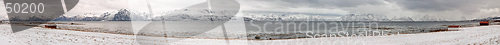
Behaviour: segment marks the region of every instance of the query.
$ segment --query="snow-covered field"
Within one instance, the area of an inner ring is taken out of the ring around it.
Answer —
[[[110,44],[117,45],[128,45],[135,44],[132,42],[135,42],[134,37],[136,36],[132,35],[128,35],[112,34],[106,33],[86,32],[76,31],[64,30],[52,29],[46,28],[36,27],[25,30],[20,32],[14,33],[12,33],[10,26],[11,25],[5,24],[0,24],[1,32],[0,30],[1,34],[0,39],[2,39],[2,41],[0,41],[0,43],[4,44],[15,45],[74,45],[96,45],[100,44],[101,45],[105,44],[110,45]]]
[[[65,45],[96,45],[100,44],[115,45],[128,45],[151,44],[167,44],[164,42],[172,42],[168,44],[181,45],[331,45],[335,44],[348,45],[363,45],[361,44],[370,45],[405,45],[426,45],[433,44],[444,45],[467,44],[500,44],[500,25],[485,26],[471,27],[464,28],[459,31],[431,32],[433,33],[406,34],[397,35],[379,36],[372,36],[350,37],[335,37],[313,38],[297,39],[275,40],[255,40],[233,39],[226,40],[224,39],[211,39],[189,38],[179,38],[159,37],[155,37],[145,36],[152,39],[138,39],[142,42],[137,42],[134,35],[127,35],[106,33],[74,31],[68,30],[52,29],[37,27],[15,33],[11,33],[10,25],[6,24],[0,24],[0,43],[3,45],[50,45],[54,44]],[[179,40],[177,41],[170,41],[172,40]],[[142,41],[147,41],[146,43]]]

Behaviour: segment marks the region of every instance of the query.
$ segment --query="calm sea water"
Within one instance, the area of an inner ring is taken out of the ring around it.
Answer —
[[[479,23],[477,22],[358,22],[340,21],[257,21],[253,22],[246,22],[245,25],[246,26],[248,31],[251,32],[259,32],[269,33],[274,31],[274,32],[283,30],[286,31],[295,31],[304,32],[308,31],[317,32],[323,32],[326,30],[352,30],[399,30],[403,31],[412,30],[434,30],[447,28],[448,27],[444,25],[479,25]]]

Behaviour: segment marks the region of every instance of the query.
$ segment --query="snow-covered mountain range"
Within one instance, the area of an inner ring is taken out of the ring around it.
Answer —
[[[368,14],[348,14],[341,16],[316,16],[312,15],[294,14],[270,14],[266,15],[260,14],[246,14],[244,17],[245,20],[247,21],[251,20],[260,21],[447,21],[447,20],[440,18],[439,18],[436,16],[428,16],[428,15],[417,17],[398,17],[388,18],[388,17],[384,15]]]
[[[467,20],[470,21],[487,21],[500,19],[500,17],[486,17],[488,18],[477,19],[471,20]]]
[[[111,12],[107,12],[102,14],[97,14],[87,13],[79,15],[73,16],[68,16],[64,15],[58,18],[54,19],[54,21],[128,21],[132,20],[131,16],[132,17],[134,18],[132,19],[143,20],[147,20],[150,18],[147,18],[147,14],[144,13],[134,12],[127,9],[119,9],[121,10]]]
[[[314,15],[298,14],[245,14],[242,18],[246,21],[254,20],[255,21],[335,21],[339,18],[338,17],[332,16],[322,16]]]
[[[341,17],[340,21],[391,21],[385,16],[381,15],[367,14],[348,14],[346,15]]]
[[[230,15],[226,15],[224,14],[229,14],[222,11],[217,11],[199,10],[189,10],[187,9],[177,10],[166,12],[163,13],[162,16],[151,16],[150,14],[143,12],[134,11],[126,9],[119,9],[121,10],[108,12],[102,14],[98,14],[88,13],[83,14],[74,16],[70,16],[64,15],[60,17],[53,20],[54,21],[141,21],[152,20],[157,21],[161,20],[170,21],[215,21],[230,20],[230,19],[235,16]],[[214,14],[215,15],[210,15],[210,13]]]

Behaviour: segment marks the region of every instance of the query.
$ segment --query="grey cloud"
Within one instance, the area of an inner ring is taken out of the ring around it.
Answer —
[[[403,7],[410,10],[419,11],[441,11],[458,10],[464,12],[471,12],[471,13],[475,12],[479,12],[478,8],[498,8],[500,4],[498,0],[388,0],[386,1],[393,2],[394,2]],[[489,5],[490,6],[485,6],[485,5]]]
[[[262,2],[266,2],[278,7],[286,7],[290,8],[291,6],[291,8],[298,7],[303,7],[320,8],[334,8],[351,7],[355,7],[361,5],[376,5],[381,4],[384,2],[380,0],[258,0],[256,1]]]

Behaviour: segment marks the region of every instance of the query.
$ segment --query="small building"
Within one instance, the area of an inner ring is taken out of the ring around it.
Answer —
[[[489,25],[489,21],[482,21],[481,20],[480,25],[485,26],[485,25]]]
[[[57,28],[57,25],[53,24],[48,24],[50,25],[45,25],[46,28]]]

